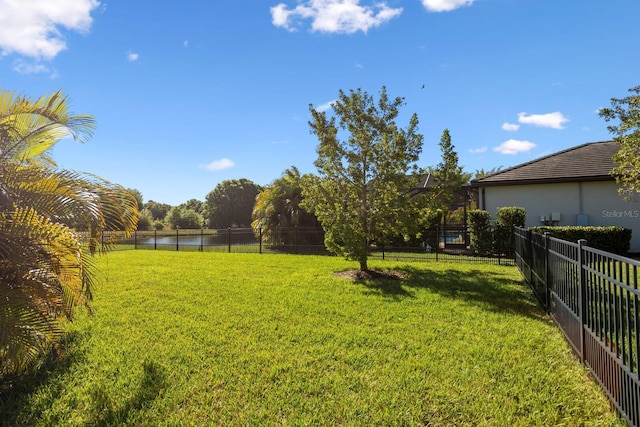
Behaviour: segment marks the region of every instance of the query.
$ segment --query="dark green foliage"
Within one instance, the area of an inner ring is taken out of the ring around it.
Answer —
[[[588,246],[605,251],[621,255],[627,254],[629,250],[632,230],[614,226],[538,226],[529,228],[530,230],[542,234],[547,233],[556,238],[572,242],[576,242],[581,239],[586,240]]]
[[[514,226],[520,227],[524,227],[526,219],[526,212],[524,208],[520,207],[502,207],[497,210],[496,217],[495,246],[496,250],[509,256],[513,255],[515,250],[513,231]]]
[[[138,219],[137,230],[141,231],[145,231],[152,230],[153,226],[154,220],[150,211],[146,208],[141,211]]]
[[[496,225],[502,225],[511,227],[516,226],[520,227],[524,227],[526,219],[526,212],[524,208],[520,207],[502,207],[497,210],[496,217]]]
[[[426,224],[427,228],[422,232],[422,239],[426,246],[431,248],[436,251],[439,246],[440,229],[440,225],[442,224],[443,215],[443,211],[439,209],[427,211],[426,216]]]
[[[488,255],[492,252],[493,246],[493,228],[491,224],[491,217],[488,211],[476,209],[468,212],[468,218],[469,230],[471,234],[471,244],[474,249],[476,255]]]
[[[256,197],[252,215],[254,220],[251,225],[254,230],[261,229],[263,238],[268,241],[276,239],[279,243],[288,244],[294,242],[305,244],[315,240],[308,233],[298,234],[291,232],[292,227],[320,228],[320,224],[314,215],[308,212],[300,206],[303,199],[302,192],[302,178],[297,167],[293,166],[283,172],[281,177],[274,181],[260,192]],[[290,231],[282,231],[283,228]]]
[[[189,209],[182,206],[173,207],[166,216],[165,221],[172,229],[198,229],[203,227],[203,217],[192,209]]]
[[[618,164],[612,169],[611,173],[622,186],[618,191],[627,200],[637,199],[640,192],[640,85],[627,90],[632,94],[622,99],[611,98],[611,108],[604,108],[600,110],[600,115],[608,122],[612,120],[620,121],[618,125],[612,125],[607,127],[610,132],[616,135],[615,140],[621,144],[621,148],[612,158]]]
[[[202,201],[195,199],[191,199],[186,202],[180,205],[182,207],[193,210],[199,214],[203,214],[205,205]]]
[[[204,214],[210,228],[245,227],[250,227],[252,220],[252,213],[257,195],[262,191],[262,187],[245,178],[240,179],[226,180],[221,182],[206,196],[205,201]]]
[[[168,204],[162,203],[157,202],[153,200],[150,200],[144,204],[144,208],[149,210],[154,220],[164,220],[164,219],[172,206]]]
[[[455,147],[452,143],[450,134],[448,128],[443,131],[439,145],[441,152],[441,162],[434,168],[429,167],[429,171],[436,179],[436,184],[431,191],[431,205],[444,211],[448,211],[455,199],[455,192],[470,180],[471,174],[463,172],[463,168],[458,164],[459,160]]]

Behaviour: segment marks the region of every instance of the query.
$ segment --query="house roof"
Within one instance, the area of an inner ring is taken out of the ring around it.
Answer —
[[[438,181],[435,176],[430,173],[421,175],[419,184],[408,193],[412,196],[415,196],[419,194],[431,192],[438,184]],[[452,207],[456,207],[465,206],[469,198],[468,193],[469,185],[464,185],[458,188],[454,188],[453,193],[453,198]]]
[[[618,142],[611,141],[588,143],[565,150],[482,177],[471,181],[472,187],[480,187],[502,185],[552,183],[615,180],[609,173],[615,164],[611,157],[621,148]]]

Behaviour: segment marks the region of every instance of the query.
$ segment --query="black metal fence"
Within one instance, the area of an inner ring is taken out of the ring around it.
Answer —
[[[568,342],[601,386],[622,417],[632,426],[640,426],[640,303],[639,276],[640,262],[589,247],[584,240],[574,243],[561,240],[519,228],[515,228],[516,263],[539,301],[563,331]]]
[[[187,229],[152,231],[137,231],[131,236],[127,238],[123,232],[104,232],[103,237],[103,243],[110,244],[115,250],[130,249],[171,250],[182,251],[257,253],[274,252],[310,254],[326,254],[324,243],[324,231],[316,228],[290,227],[288,228],[279,228],[270,233],[263,233],[261,229],[239,228],[215,229]]]
[[[114,249],[140,249],[215,252],[327,254],[324,242],[324,230],[320,228],[296,227],[282,227],[269,232],[247,228],[207,229],[192,230],[186,229],[154,231],[138,231],[128,238],[123,232],[104,232],[103,239],[105,244],[111,244]],[[467,243],[466,229],[459,226],[438,227],[426,231],[422,241],[402,242],[384,245],[372,243],[370,247],[370,258],[402,260],[486,263],[505,265],[514,265],[513,256],[509,256],[502,251],[495,251],[491,254],[482,256],[474,255]]]

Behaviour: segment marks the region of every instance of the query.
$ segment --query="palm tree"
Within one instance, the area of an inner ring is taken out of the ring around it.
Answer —
[[[72,319],[76,308],[80,306],[88,307],[98,275],[91,255],[108,249],[100,237],[103,230],[123,230],[128,233],[134,231],[139,211],[135,198],[121,186],[112,184],[94,175],[58,169],[50,154],[51,148],[62,138],[71,137],[80,142],[88,141],[95,127],[93,117],[85,115],[72,115],[68,110],[68,99],[60,91],[37,100],[17,95],[10,91],[0,90],[0,374],[24,371],[35,364],[60,336],[62,323]]]
[[[284,171],[280,177],[256,196],[256,201],[252,214],[253,220],[252,225],[253,229],[261,229],[265,237],[272,240],[276,235],[278,228],[283,228],[296,226],[303,227],[320,227],[319,223],[315,216],[305,211],[300,205],[302,198],[302,178],[297,168],[294,166]],[[285,233],[278,236],[280,240],[287,241],[290,237]]]

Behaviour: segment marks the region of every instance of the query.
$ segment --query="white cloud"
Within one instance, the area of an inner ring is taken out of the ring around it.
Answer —
[[[38,74],[47,73],[51,70],[46,66],[40,63],[28,63],[22,60],[14,61],[13,68],[17,73],[23,74]]]
[[[139,58],[139,54],[134,52],[129,51],[126,55],[127,60],[130,62],[134,62],[138,60]]]
[[[470,5],[476,0],[422,0],[422,4],[428,11],[435,12],[444,12],[453,10],[465,6]]]
[[[333,100],[320,105],[319,105],[315,107],[315,110],[319,112],[323,112],[328,110],[332,108],[334,103],[338,100]]]
[[[469,149],[469,152],[475,154],[479,154],[484,153],[487,151],[487,147],[485,146],[480,148],[474,149]]]
[[[381,1],[373,6],[360,6],[360,0],[306,0],[290,10],[286,4],[281,3],[271,8],[272,21],[273,25],[284,28],[290,31],[295,31],[301,20],[311,19],[311,30],[319,32],[351,34],[360,31],[366,33],[370,28],[379,26],[402,14],[403,8],[391,8]]]
[[[506,131],[517,131],[520,127],[520,125],[516,124],[508,123],[506,122],[502,124],[502,129]]]
[[[234,168],[235,164],[233,161],[227,158],[221,158],[223,159],[216,160],[206,165],[200,165],[199,168],[213,171],[217,171],[229,169]]]
[[[14,53],[39,59],[53,59],[58,53],[67,48],[61,29],[65,29],[85,33],[89,31],[92,23],[91,12],[101,4],[96,0],[24,0],[20,1],[12,0],[0,0],[0,50],[3,56]]]
[[[544,114],[530,114],[523,112],[518,114],[518,123],[529,124],[534,125],[540,127],[547,127],[557,129],[564,129],[563,124],[569,121],[561,112],[556,112]]]
[[[500,145],[493,148],[493,151],[503,154],[514,155],[522,152],[526,152],[536,147],[537,144],[527,141],[511,139],[504,142]]]

